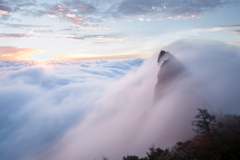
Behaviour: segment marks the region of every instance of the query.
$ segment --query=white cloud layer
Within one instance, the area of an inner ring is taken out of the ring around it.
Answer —
[[[41,66],[32,62],[21,62],[1,61],[0,102],[1,109],[0,116],[1,133],[0,142],[0,159],[61,160],[84,160],[101,159],[104,155],[111,160],[120,159],[125,155],[132,154],[143,156],[149,147],[154,144],[162,148],[169,147],[175,143],[190,137],[194,134],[191,127],[191,119],[197,113],[196,108],[207,108],[213,113],[222,109],[223,113],[240,113],[239,104],[240,87],[238,83],[240,79],[238,72],[240,68],[240,50],[218,42],[190,41],[186,40],[176,42],[165,48],[171,53],[185,66],[187,75],[174,80],[166,85],[162,96],[158,102],[153,103],[154,89],[157,82],[157,75],[160,68],[157,63],[157,54],[140,65],[143,59],[110,61],[102,60],[95,63],[75,63],[52,61],[47,62],[48,65]]]
[[[102,60],[95,63],[72,62],[48,61],[43,64],[39,64],[34,61],[0,61],[1,68],[0,77],[0,120],[1,118],[0,127],[0,159],[22,159],[49,145],[60,137],[67,129],[72,127],[76,122],[80,121],[85,114],[94,108],[99,98],[102,97],[109,88],[109,85],[116,81],[128,72],[129,70],[134,71],[143,61],[141,58],[132,60],[118,60],[112,61]]]

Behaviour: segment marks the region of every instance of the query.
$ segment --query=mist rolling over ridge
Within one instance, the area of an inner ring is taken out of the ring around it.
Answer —
[[[240,93],[240,52],[237,48],[215,41],[191,41],[185,40],[175,42],[162,49],[168,51],[174,60],[167,58],[173,64],[167,66],[165,62],[161,65],[157,64],[158,52],[148,59],[114,60],[102,60],[94,63],[78,62],[50,61],[44,65],[33,61],[0,61],[0,105],[1,109],[0,118],[0,134],[0,159],[11,160],[38,160],[42,159],[49,160],[86,160],[101,159],[104,155],[111,160],[121,159],[123,155],[132,154],[143,156],[148,148],[153,145],[161,147],[169,147],[177,141],[184,140],[194,135],[191,125],[192,118],[196,113],[198,108],[206,108],[212,113],[218,113],[220,109],[225,113],[240,114],[240,101],[239,97]],[[183,66],[183,72],[179,72],[171,80],[167,78],[166,83],[159,80],[176,67]],[[166,66],[165,73],[163,73],[164,64]]]

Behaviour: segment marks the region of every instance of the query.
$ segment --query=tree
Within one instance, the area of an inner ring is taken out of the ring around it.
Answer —
[[[185,159],[186,160],[190,160],[191,158],[191,148],[189,147],[191,142],[191,140],[187,140],[189,141],[181,142],[177,142],[175,146],[172,148],[172,152],[174,159],[179,160]]]
[[[103,160],[108,160],[108,158],[103,156],[102,159]]]
[[[123,160],[139,160],[139,157],[134,155],[127,155],[127,156],[126,158],[124,155]]]
[[[150,152],[151,153],[147,153],[147,156],[149,160],[157,160],[160,155],[164,152],[163,150],[159,148],[156,148],[153,146],[149,148]]]
[[[197,129],[193,129],[193,131],[199,134],[206,134],[211,135],[214,131],[215,129],[214,128],[216,125],[216,119],[215,115],[210,115],[207,110],[208,109],[196,109],[200,112],[194,117],[196,119],[192,121],[192,126],[195,126],[196,128]]]
[[[148,153],[147,151],[147,155],[146,159],[149,160],[170,160],[171,158],[170,152],[169,149],[162,150],[161,148],[156,148],[153,146],[149,148],[150,152]]]

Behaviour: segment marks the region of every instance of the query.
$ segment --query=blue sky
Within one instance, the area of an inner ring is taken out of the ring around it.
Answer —
[[[34,60],[65,59],[69,60],[107,58],[127,58],[148,57],[162,49],[167,45],[179,39],[192,39],[215,40],[230,44],[239,47],[240,45],[240,13],[239,9],[240,5],[238,0],[150,0],[146,1],[142,0],[54,0],[50,1],[44,0],[0,0],[0,60]]]

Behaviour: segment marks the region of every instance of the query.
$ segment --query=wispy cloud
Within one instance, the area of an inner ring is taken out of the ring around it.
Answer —
[[[116,43],[106,42],[95,42],[91,44],[94,46],[111,46],[116,45]]]
[[[8,12],[4,10],[0,10],[0,14],[8,14]]]
[[[34,33],[49,33],[47,34],[52,33],[54,32],[51,30],[33,30],[29,33],[33,32]]]
[[[7,34],[9,33],[0,33],[0,38],[36,38],[36,37],[29,35],[25,34],[11,33]]]
[[[112,40],[115,41],[120,39],[115,36],[105,35],[91,35],[81,36],[77,36],[73,35],[72,37],[69,37],[70,39],[79,40],[95,39]]]
[[[48,27],[50,26],[42,25],[37,25],[23,24],[9,23],[1,23],[0,25],[13,28],[24,28],[22,29],[26,28],[28,29],[31,28],[43,28]]]
[[[223,28],[239,28],[240,26],[240,24],[233,24],[235,25],[230,25],[220,26]]]
[[[240,44],[240,42],[229,42],[227,43],[234,44]]]
[[[56,39],[66,39],[81,40],[89,40],[93,39],[98,40],[96,39],[105,40],[115,41],[119,41],[122,40],[118,37],[113,35],[85,35],[81,36],[77,34],[71,34],[69,35],[65,36],[67,37],[56,37]]]
[[[227,31],[224,32],[233,33],[240,33],[240,30],[229,30]]]
[[[222,31],[231,33],[235,32],[235,33],[239,31],[240,27],[240,26],[239,24],[235,24],[233,25],[218,26],[215,27],[207,28],[193,29],[193,31],[205,32],[209,32],[209,31],[211,32],[214,31],[212,32],[217,31]],[[233,30],[234,29],[236,30]]]
[[[64,32],[73,31],[73,29],[71,28],[67,28],[65,29],[61,29],[60,32]]]
[[[0,59],[3,60],[11,60],[28,59],[30,55],[30,53],[31,53],[37,50],[33,48],[20,48],[9,46],[0,46]]]

